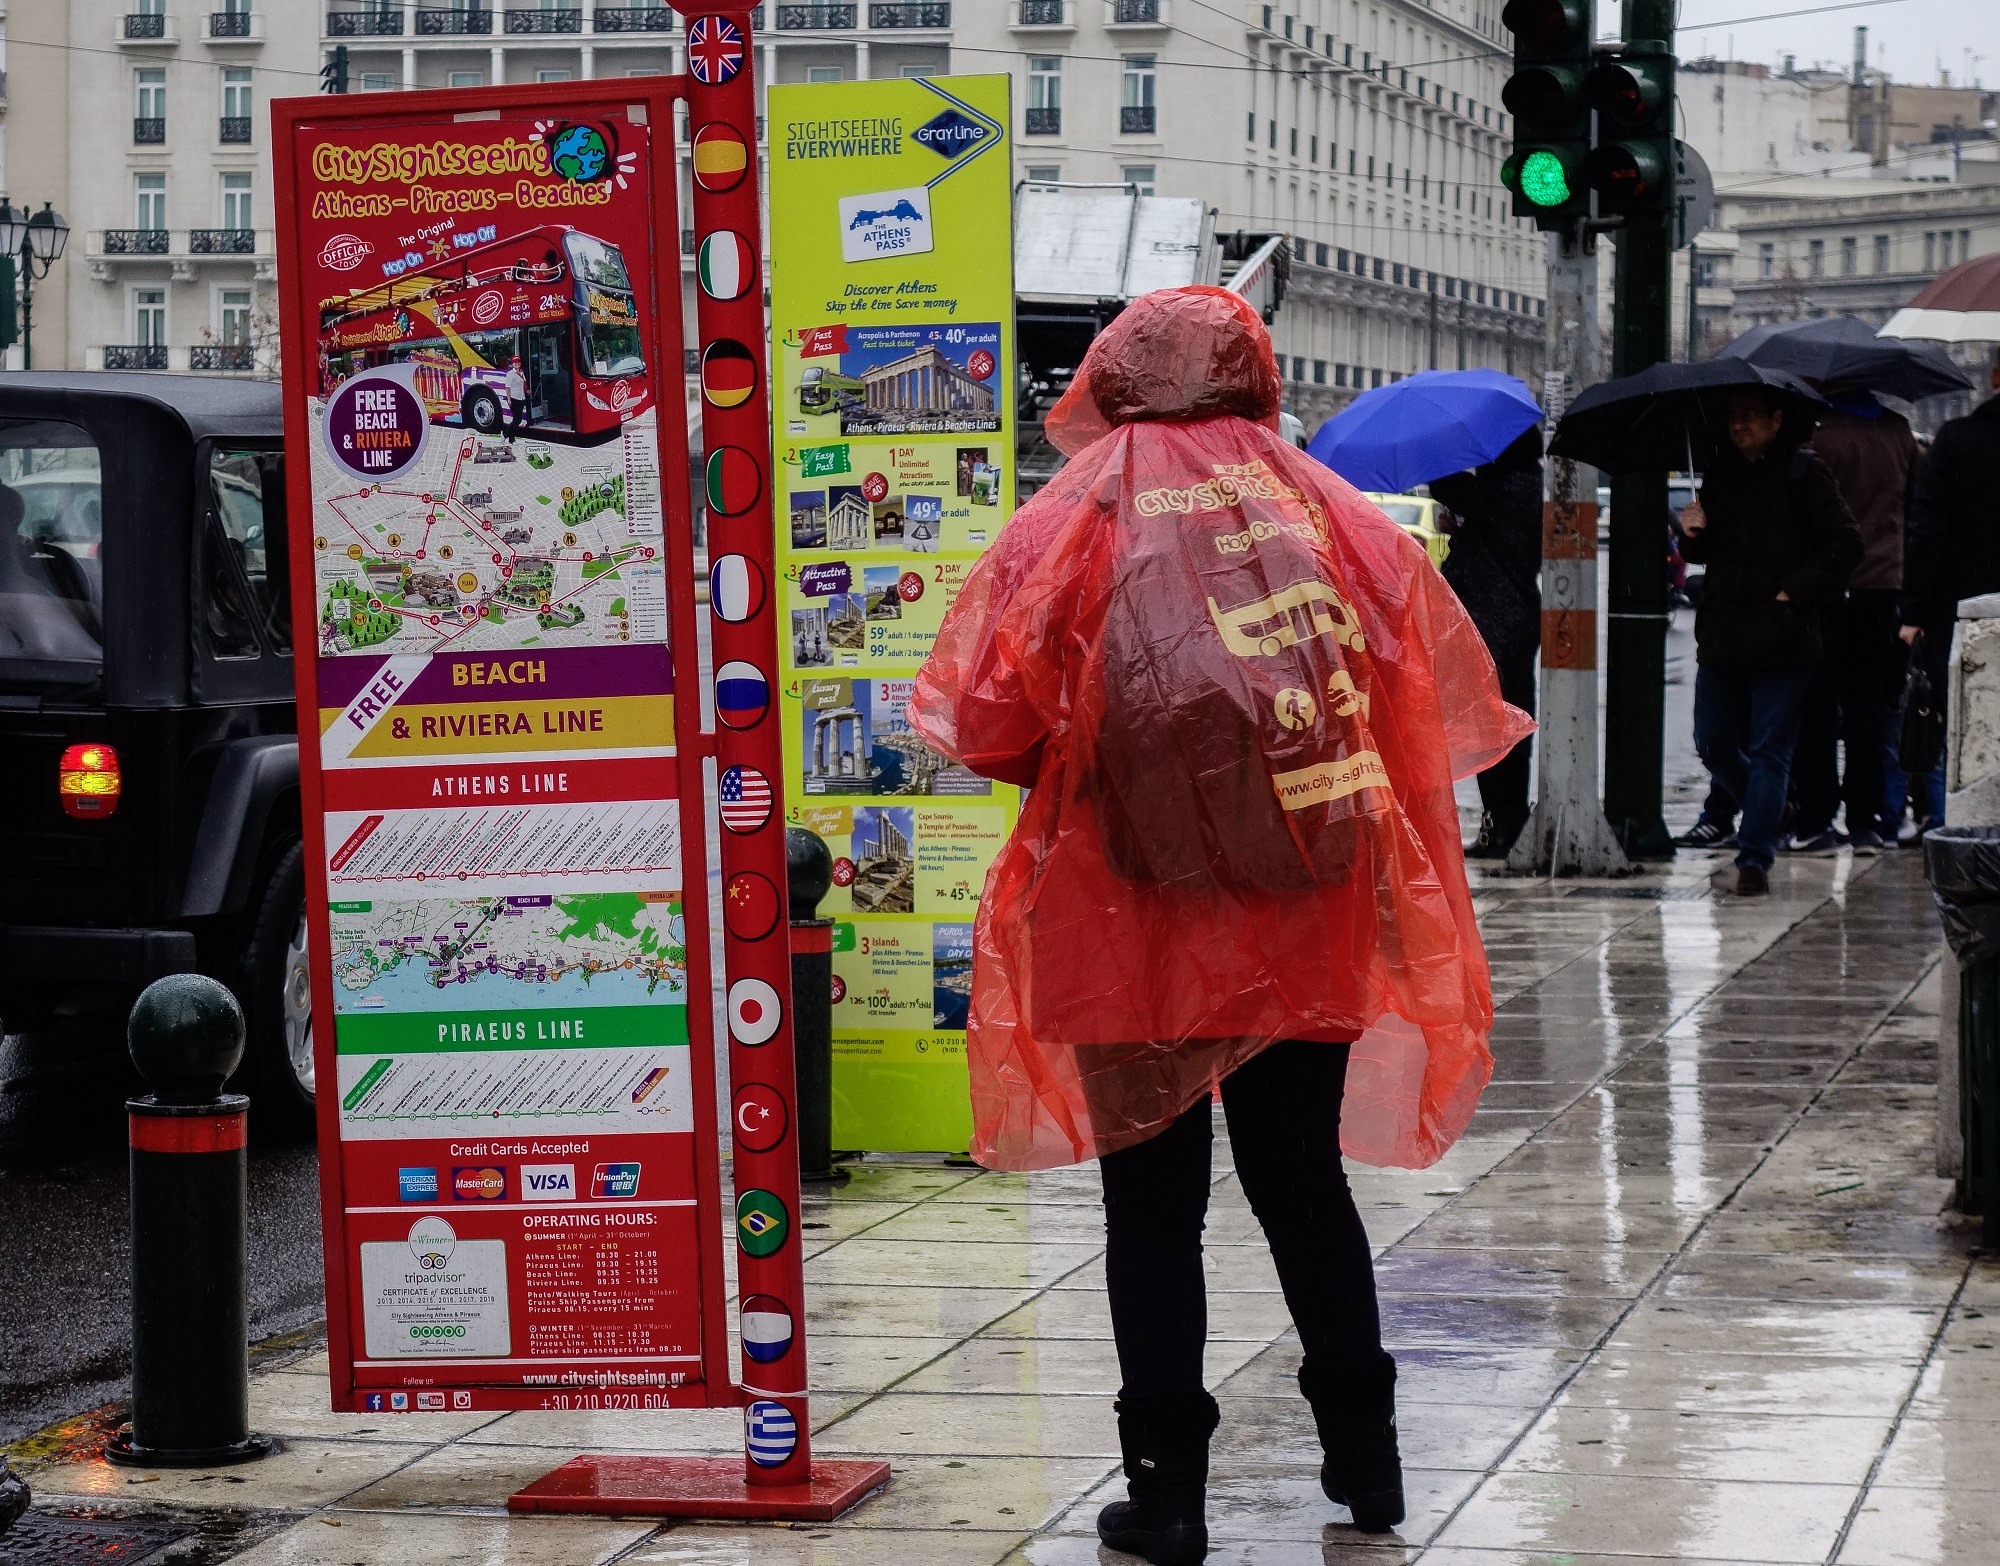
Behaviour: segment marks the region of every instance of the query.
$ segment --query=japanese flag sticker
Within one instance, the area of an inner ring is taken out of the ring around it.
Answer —
[[[753,1047],[765,1044],[774,1036],[780,1024],[782,1009],[777,992],[769,982],[754,978],[740,978],[730,985],[727,998],[729,1026],[732,1036],[738,1043]]]

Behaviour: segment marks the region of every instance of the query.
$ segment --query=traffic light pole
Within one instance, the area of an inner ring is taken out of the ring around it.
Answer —
[[[1546,875],[1614,875],[1630,868],[1599,803],[1598,579],[1596,470],[1563,457],[1548,461],[1543,512],[1540,708],[1537,803],[1508,858],[1509,869]],[[1548,239],[1548,368],[1544,375],[1543,402],[1551,430],[1579,391],[1598,380],[1597,262],[1586,220],[1578,219],[1567,232],[1551,232]]]
[[[1608,602],[1605,812],[1627,855],[1641,859],[1672,857],[1672,844],[1662,816],[1665,637],[1668,614],[1666,559],[1669,525],[1667,475],[1663,472],[1615,473],[1611,481],[1610,570]],[[1671,211],[1664,208],[1630,214],[1617,234],[1613,326],[1613,376],[1624,377],[1670,358]],[[1629,50],[1654,49],[1671,59],[1674,32],[1672,0],[1624,0],[1622,30]]]

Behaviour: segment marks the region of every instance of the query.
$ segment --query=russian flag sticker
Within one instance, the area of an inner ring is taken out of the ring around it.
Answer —
[[[730,623],[742,623],[754,617],[762,608],[764,599],[764,577],[757,564],[742,554],[728,554],[716,559],[711,570],[711,608],[717,618]]]
[[[759,1294],[751,1296],[743,1302],[740,1319],[742,1347],[746,1356],[754,1362],[765,1364],[776,1362],[790,1349],[794,1335],[793,1317],[781,1300],[769,1295]]]
[[[765,675],[754,665],[745,661],[733,660],[724,663],[716,671],[714,687],[717,717],[720,722],[733,729],[746,730],[756,726],[768,710],[769,688]]]

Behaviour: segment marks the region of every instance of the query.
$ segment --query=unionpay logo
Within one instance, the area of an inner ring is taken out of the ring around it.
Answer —
[[[563,1201],[575,1200],[577,1194],[574,1164],[550,1164],[546,1165],[522,1165],[520,1170],[522,1200],[530,1202]]]
[[[433,1202],[438,1200],[439,1191],[438,1170],[433,1167],[406,1167],[398,1169],[398,1187],[400,1200],[404,1202]]]
[[[453,1197],[459,1201],[501,1201],[506,1196],[506,1179],[504,1169],[488,1167],[462,1167],[453,1169]]]
[[[641,1165],[634,1163],[601,1163],[594,1166],[591,1193],[593,1199],[632,1199],[638,1195]]]

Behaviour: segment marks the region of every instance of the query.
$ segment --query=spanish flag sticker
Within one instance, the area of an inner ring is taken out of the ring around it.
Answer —
[[[704,397],[713,406],[726,409],[740,406],[751,397],[757,387],[757,364],[752,351],[738,340],[723,338],[711,342],[703,351],[701,362],[701,384]]]
[[[761,492],[761,475],[756,459],[741,447],[723,446],[709,453],[705,470],[708,508],[720,516],[733,517],[748,511],[756,502]]]
[[[745,238],[735,231],[722,230],[710,234],[701,243],[698,255],[698,273],[702,289],[711,298],[722,301],[740,298],[761,275],[758,259]]]
[[[693,170],[696,181],[703,190],[718,194],[733,189],[743,178],[749,163],[748,150],[739,132],[727,124],[713,123],[700,127],[693,139]]]

